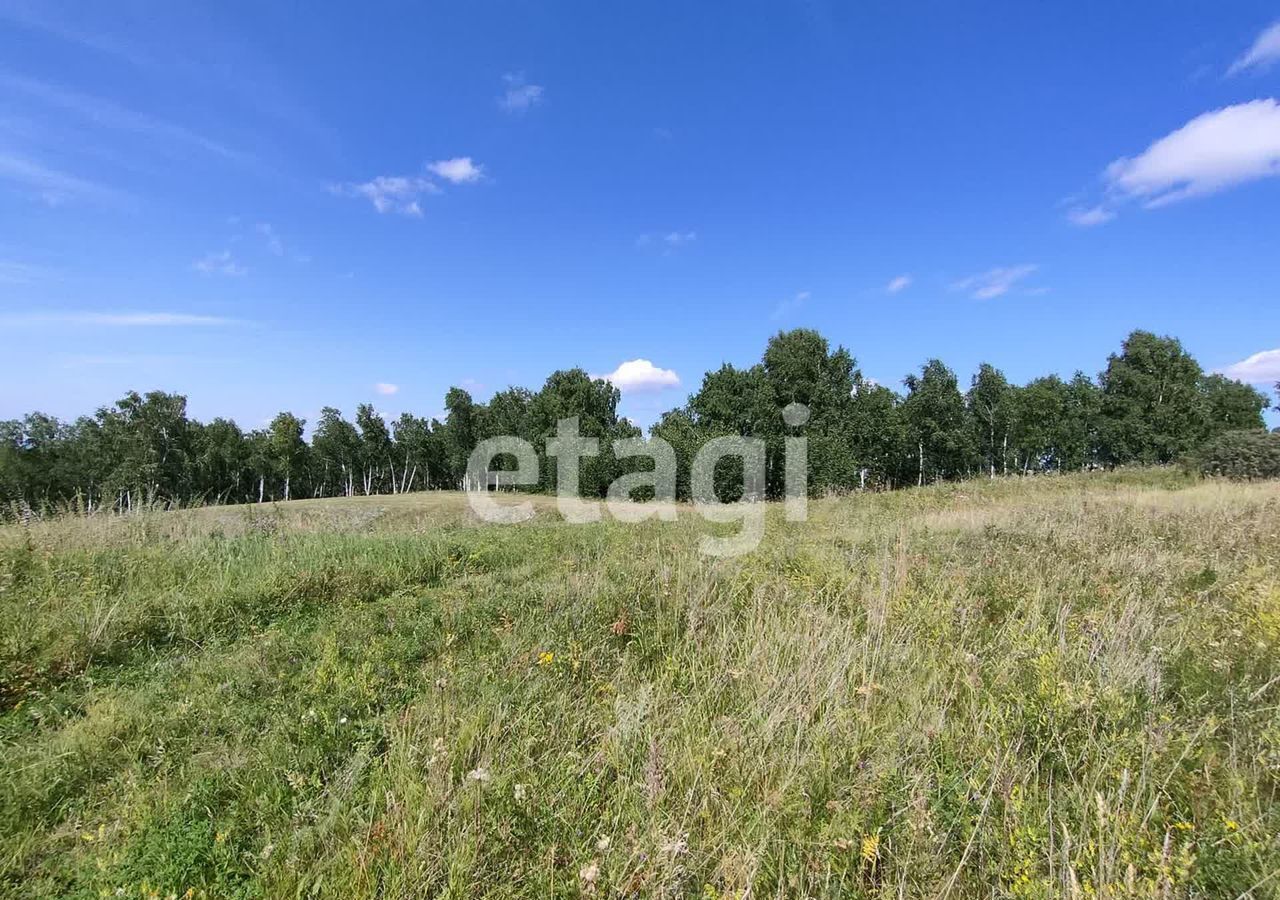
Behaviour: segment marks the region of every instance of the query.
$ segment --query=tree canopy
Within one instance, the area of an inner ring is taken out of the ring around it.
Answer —
[[[780,332],[770,339],[759,362],[744,369],[727,363],[707,374],[685,404],[662,415],[650,432],[673,445],[678,463],[677,492],[688,497],[690,465],[699,448],[713,437],[759,437],[766,445],[766,491],[774,497],[783,493],[783,447],[787,436],[807,437],[811,492],[884,489],[980,475],[1023,474],[1135,463],[1168,463],[1229,432],[1263,431],[1267,396],[1249,385],[1204,371],[1177,339],[1135,330],[1110,357],[1096,382],[1081,371],[1067,381],[1053,374],[1015,385],[994,365],[982,363],[963,392],[956,373],[936,358],[904,378],[901,393],[865,378],[852,354],[811,329]],[[600,497],[618,476],[651,465],[614,456],[613,441],[641,437],[641,430],[617,413],[621,394],[614,385],[576,368],[552,372],[538,391],[513,386],[480,403],[458,386],[445,394],[443,422],[404,412],[391,423],[371,404],[359,404],[351,421],[334,407],[324,407],[307,440],[306,421],[286,410],[264,429],[245,432],[228,418],[203,423],[188,417],[185,397],[161,391],[129,395],[71,423],[38,412],[0,423],[0,502],[5,509],[65,506],[127,510],[141,504],[220,503],[464,488],[470,452],[485,438],[509,434],[529,441],[540,458],[539,490],[554,489],[557,460],[546,450],[560,420],[576,416],[582,436],[599,440],[599,453],[581,460],[581,490]],[[810,414],[804,426],[788,427],[781,413],[790,403],[805,404]],[[716,470],[717,489],[730,496],[742,477],[728,466]]]

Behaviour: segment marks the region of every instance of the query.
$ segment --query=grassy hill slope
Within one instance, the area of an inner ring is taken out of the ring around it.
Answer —
[[[751,556],[717,561],[697,555],[697,537],[712,528],[685,509],[678,523],[566,525],[543,497],[537,519],[520,526],[479,526],[458,494],[377,497],[56,522],[0,529],[0,894],[19,896],[734,896],[1203,896],[1272,895],[1280,874],[1280,485],[1189,484],[1166,472],[972,483],[814,502],[809,523],[787,523],[772,509],[764,545]]]

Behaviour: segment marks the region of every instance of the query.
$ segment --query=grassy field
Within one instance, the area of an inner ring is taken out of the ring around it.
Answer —
[[[0,527],[0,896],[82,897],[664,896],[693,897],[1274,897],[1280,884],[1280,484],[1192,483],[1169,471],[972,483],[814,502],[809,523],[788,524],[772,509],[763,547],[736,560],[699,557],[696,538],[712,528],[686,510],[678,523],[566,525],[543,500],[538,518],[519,526],[477,525],[458,494],[373,497]]]

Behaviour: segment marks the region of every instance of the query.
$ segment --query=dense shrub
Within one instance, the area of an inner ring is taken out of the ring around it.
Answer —
[[[1202,474],[1241,479],[1280,478],[1280,432],[1269,432],[1256,429],[1227,432],[1208,442],[1193,456],[1194,465]]]

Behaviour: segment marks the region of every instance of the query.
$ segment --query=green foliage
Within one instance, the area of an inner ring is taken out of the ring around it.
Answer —
[[[304,467],[309,449],[303,438],[305,421],[287,412],[282,412],[272,420],[269,430],[268,447],[272,466],[278,476],[282,478],[284,484],[283,499],[290,500],[290,489],[292,476]]]
[[[554,438],[559,420],[576,417],[582,438],[598,440],[598,454],[583,457],[578,464],[580,492],[588,496],[603,496],[608,486],[622,471],[613,453],[612,441],[639,436],[639,430],[617,414],[620,391],[603,379],[592,379],[582,368],[552,372],[538,393],[529,398],[525,432],[506,432],[528,440],[539,454],[540,485],[544,491],[555,490],[559,461],[547,454],[547,442]]]
[[[1265,479],[1280,478],[1280,433],[1257,430],[1245,430],[1224,433],[1213,439],[1190,456],[1189,463],[1203,474],[1238,479]]]
[[[1206,417],[1210,433],[1241,429],[1255,429],[1264,427],[1262,412],[1267,408],[1268,398],[1264,393],[1250,386],[1218,374],[1211,374],[1202,379],[1201,386],[1206,408]]]
[[[1001,371],[983,362],[974,376],[966,401],[970,414],[973,446],[979,448],[988,472],[991,476],[1007,472],[1009,439],[1016,412],[1015,402],[1016,394]]]
[[[1131,460],[1147,463],[1167,463],[1198,444],[1204,436],[1207,424],[1207,413],[1198,388],[1203,373],[1200,367],[1176,339],[1158,336],[1144,331],[1135,331],[1124,343],[1120,354],[1111,356],[1102,378],[1103,408],[1106,415],[1103,450],[1111,461]]]
[[[939,360],[933,359],[924,365],[919,376],[909,375],[904,382],[909,392],[901,407],[910,438],[916,449],[917,484],[960,477],[969,472],[975,455],[966,407],[955,374]]]
[[[353,495],[355,490],[355,473],[359,469],[362,451],[359,434],[354,426],[343,418],[340,411],[332,407],[324,407],[312,441],[313,457],[317,465],[312,477],[319,482],[318,496]]]
[[[441,434],[448,477],[454,488],[463,487],[463,479],[470,454],[481,438],[480,433],[479,414],[471,395],[465,390],[453,386],[445,396],[446,419]]]
[[[1080,371],[1067,383],[1054,374],[1013,386],[998,369],[984,362],[962,395],[955,373],[936,359],[905,379],[905,396],[865,379],[851,353],[810,329],[795,329],[770,338],[759,363],[743,369],[727,363],[707,375],[684,405],[663,415],[650,433],[671,443],[677,455],[677,496],[687,499],[693,456],[710,439],[723,436],[759,437],[766,447],[766,493],[775,499],[785,491],[784,446],[789,435],[808,439],[809,489],[814,496],[853,490],[884,489],[971,477],[1073,471],[1099,466],[1170,462],[1226,431],[1262,427],[1267,397],[1248,385],[1202,371],[1176,340],[1136,330],[1109,361],[1098,385]],[[600,497],[617,477],[652,464],[614,457],[613,442],[640,436],[640,430],[618,415],[619,389],[578,369],[554,371],[537,392],[515,386],[497,392],[484,404],[457,386],[447,391],[444,423],[404,413],[390,426],[371,404],[358,404],[353,425],[336,408],[324,407],[308,445],[302,419],[282,411],[266,429],[244,433],[230,420],[201,423],[187,417],[185,397],[157,392],[130,395],[68,425],[40,412],[0,424],[0,511],[9,516],[54,509],[129,511],[144,507],[401,493],[415,490],[476,487],[465,483],[468,459],[480,440],[508,434],[530,442],[539,458],[539,481],[529,489],[548,492],[557,484],[557,459],[546,452],[560,419],[577,417],[582,435],[599,441],[599,453],[580,461],[581,491]],[[743,490],[741,469],[726,461],[715,473],[718,495],[728,499]],[[781,410],[791,402],[808,406],[810,417],[804,427],[787,428]],[[494,471],[515,464],[501,456],[491,463]]]
[[[760,364],[742,370],[728,364],[708,374],[684,407],[665,414],[652,433],[670,442],[676,450],[679,467],[678,495],[688,497],[688,472],[697,449],[715,436],[755,437],[764,440],[766,448],[766,489],[770,497],[780,496],[784,488],[783,441],[789,433],[808,437],[809,490],[816,495],[860,487],[892,487],[900,476],[905,438],[897,397],[890,390],[866,382],[849,352],[841,346],[832,351],[826,340],[813,330],[800,329],[777,334],[769,341]],[[783,408],[793,402],[807,405],[810,415],[804,428],[787,428],[782,417]],[[717,471],[717,494],[728,498],[741,488],[741,475],[727,468]]]
[[[1200,367],[1176,339],[1135,330],[1124,343],[1121,354],[1111,356],[1102,377],[1103,455],[1112,462],[1168,463],[1217,434],[1233,429],[1262,427],[1266,396],[1251,387],[1218,375],[1205,376]]]

